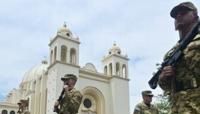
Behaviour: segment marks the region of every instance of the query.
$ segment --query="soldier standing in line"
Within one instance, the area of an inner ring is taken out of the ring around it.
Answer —
[[[20,114],[30,114],[30,112],[28,110],[28,100],[24,100],[22,98],[18,104],[19,108],[19,109],[17,113]]]
[[[60,110],[59,108],[56,112],[59,114],[77,114],[82,100],[82,95],[79,91],[74,88],[75,84],[76,84],[77,78],[75,75],[71,74],[66,74],[65,76],[60,79],[64,82],[64,86],[63,91],[58,101],[57,100],[54,106],[54,107],[58,107],[60,104]],[[55,112],[55,109],[54,110]]]
[[[16,113],[21,114],[22,114],[23,110],[22,104],[21,100],[17,103],[18,105],[18,112]]]
[[[159,114],[158,110],[155,106],[151,104],[153,95],[151,91],[147,90],[142,92],[143,102],[140,103],[136,105],[136,106],[134,110],[133,114]]]
[[[170,66],[165,66],[159,76],[159,84],[160,86],[165,92],[170,94],[170,99],[169,99],[172,105],[171,109],[171,113],[174,114],[200,114],[200,32],[198,32],[198,33],[189,44],[183,51],[183,55],[182,57],[174,67]],[[175,50],[178,45],[192,29],[194,25],[195,25],[199,22],[199,18],[197,10],[193,3],[189,2],[184,2],[179,4],[172,9],[170,13],[171,17],[175,20],[175,28],[179,33],[180,39],[175,47],[170,50],[166,55],[164,59],[166,60],[170,55]]]

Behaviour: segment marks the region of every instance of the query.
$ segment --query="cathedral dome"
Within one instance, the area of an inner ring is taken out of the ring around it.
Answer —
[[[43,77],[43,74],[47,71],[47,67],[48,67],[47,61],[42,61],[42,63],[32,68],[27,72],[25,74],[23,78],[22,83],[28,82],[34,80],[35,80],[41,77],[42,75]]]
[[[115,42],[110,50],[109,49],[109,54],[119,54],[120,55],[121,54],[121,50],[116,44]]]

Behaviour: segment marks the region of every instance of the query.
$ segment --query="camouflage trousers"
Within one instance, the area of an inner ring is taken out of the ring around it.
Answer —
[[[175,94],[171,99],[172,106],[171,109],[171,114],[200,114],[200,86],[199,88],[184,90],[186,91],[182,91],[175,93]]]

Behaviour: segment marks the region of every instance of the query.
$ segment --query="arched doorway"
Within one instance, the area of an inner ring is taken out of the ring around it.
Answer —
[[[86,87],[85,89],[84,87],[82,94],[83,92],[83,98],[82,103],[80,109],[80,114],[105,114],[105,102],[103,94],[102,95],[101,91],[94,87]]]

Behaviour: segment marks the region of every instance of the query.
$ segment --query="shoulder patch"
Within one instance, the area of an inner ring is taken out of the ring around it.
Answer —
[[[136,111],[140,111],[141,110],[137,105],[135,108]]]

